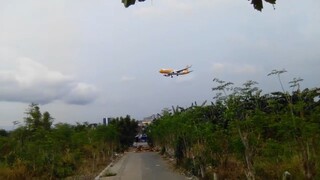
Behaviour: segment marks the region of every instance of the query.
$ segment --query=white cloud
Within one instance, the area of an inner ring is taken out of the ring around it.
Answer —
[[[45,66],[31,59],[27,58],[20,58],[18,62],[18,68],[13,74],[17,83],[22,87],[29,87],[35,84],[41,84],[51,86],[57,86],[61,85],[63,83],[70,81],[72,78],[61,73],[57,71],[52,71],[50,70]]]
[[[79,82],[76,81],[73,77],[65,75],[60,72],[52,70],[45,66],[29,58],[20,58],[16,63],[16,68],[12,70],[8,70],[0,69],[0,86],[2,87],[0,90],[0,101],[22,102],[26,102],[28,103],[33,102],[37,103],[44,104],[50,103],[56,100],[61,100],[68,103],[73,104],[84,104],[93,101],[96,97],[97,90],[94,86]],[[80,100],[73,100],[78,99]]]

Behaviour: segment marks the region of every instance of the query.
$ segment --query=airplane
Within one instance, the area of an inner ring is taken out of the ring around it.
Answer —
[[[168,77],[170,76],[172,79],[175,74],[176,76],[190,74],[188,73],[193,72],[188,69],[192,67],[191,66],[187,66],[184,68],[179,70],[167,69],[160,69],[160,71],[159,72],[165,76]]]

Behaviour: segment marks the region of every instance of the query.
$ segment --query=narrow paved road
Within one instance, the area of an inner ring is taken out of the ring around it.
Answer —
[[[158,153],[154,152],[128,152],[115,164],[109,169],[109,173],[116,173],[116,176],[104,177],[99,179],[108,180],[184,180],[188,179],[184,176],[172,171],[169,166],[161,157]]]

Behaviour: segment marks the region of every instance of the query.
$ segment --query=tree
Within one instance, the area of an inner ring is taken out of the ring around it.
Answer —
[[[320,88],[300,90],[298,82],[302,80],[295,78],[291,83],[296,90],[290,93],[285,91],[281,92],[273,92],[269,94],[261,95],[261,90],[255,87],[257,83],[253,81],[248,81],[241,87],[231,87],[232,83],[214,79],[219,85],[211,89],[217,91],[216,102],[208,106],[192,106],[181,111],[177,108],[171,113],[165,113],[154,121],[148,128],[148,135],[153,141],[155,146],[160,146],[166,154],[175,155],[177,164],[193,174],[202,178],[211,177],[214,172],[221,179],[281,179],[284,172],[289,172],[295,179],[319,179],[319,165],[320,157],[318,149],[320,148],[320,132],[319,128],[320,108]],[[279,75],[278,71],[274,71],[275,75]]]
[[[40,107],[37,105],[39,104],[31,103],[29,106],[29,107],[25,113],[26,115],[27,113],[27,117],[24,118],[25,120],[26,125],[27,129],[32,131],[42,128],[45,130],[50,130],[52,125],[53,121],[54,118],[52,118],[49,112],[44,112],[43,115],[40,111]]]
[[[123,118],[123,117],[113,119],[113,120],[109,123],[115,126],[118,132],[119,136],[120,150],[124,150],[131,146],[133,144],[135,137],[135,136],[137,133],[138,123],[128,115],[127,116]]]
[[[92,126],[87,122],[72,125],[65,123],[59,123],[52,126],[53,120],[49,112],[42,113],[38,104],[31,103],[25,112],[26,116],[24,120],[25,123],[14,130],[9,132],[0,129],[0,179],[62,179],[76,174],[83,175],[83,174],[96,173],[97,167],[101,165],[107,165],[110,161],[116,149],[123,150],[132,144],[137,128],[137,122],[129,116],[117,118],[117,121],[106,126],[102,125]]]
[[[0,136],[7,137],[9,133],[4,129],[0,129]]]

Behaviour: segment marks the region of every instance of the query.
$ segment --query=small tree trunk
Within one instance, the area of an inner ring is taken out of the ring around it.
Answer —
[[[200,167],[201,177],[204,178],[205,177],[205,173],[204,164],[203,166],[201,161],[200,164],[201,162]]]
[[[214,172],[213,175],[213,180],[218,180],[218,176],[216,172]]]
[[[255,175],[253,165],[253,155],[247,138],[248,134],[246,133],[244,134],[242,133],[240,128],[238,128],[238,131],[242,142],[245,148],[245,157],[247,168],[247,170],[246,175],[248,180],[255,180]]]
[[[92,167],[92,172],[96,171],[95,170],[95,165],[96,155],[97,154],[93,153]]]
[[[310,156],[309,143],[304,141],[300,139],[300,141],[299,143],[301,148],[302,160],[304,173],[305,179],[309,180],[314,179],[315,175],[316,175],[316,171],[315,162],[310,159]]]

